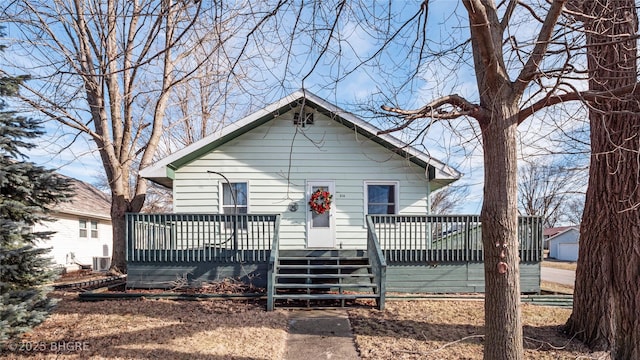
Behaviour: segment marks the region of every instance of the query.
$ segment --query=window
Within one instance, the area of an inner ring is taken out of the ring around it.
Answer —
[[[390,182],[386,183],[380,182],[370,182],[365,184],[366,190],[366,207],[367,205],[366,214],[396,214],[398,207],[398,186],[397,182]]]
[[[86,238],[87,236],[87,221],[82,219],[80,219],[79,222],[79,237]]]
[[[98,224],[96,221],[92,221],[91,224],[91,237],[94,238],[98,238]]]
[[[222,185],[223,194],[222,209],[223,214],[248,214],[248,198],[247,194],[248,184],[244,182],[224,183]],[[247,225],[244,218],[238,218],[234,217],[231,219],[225,220],[225,229],[232,229],[237,227],[241,229],[246,229]],[[241,224],[235,224],[238,220]]]
[[[89,229],[90,231],[91,238],[98,238],[98,225],[97,221],[89,221],[84,219],[80,219],[79,222],[79,237],[84,238],[88,237],[88,233]]]
[[[248,213],[248,199],[247,192],[248,186],[246,182],[238,182],[234,183],[222,183],[223,195],[222,212],[225,214],[244,214]]]

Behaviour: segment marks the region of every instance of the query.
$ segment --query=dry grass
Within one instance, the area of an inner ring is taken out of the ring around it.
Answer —
[[[560,261],[551,259],[547,259],[543,261],[541,266],[566,270],[570,270],[575,271],[577,266],[577,262],[572,262]]]
[[[159,300],[80,302],[73,297],[63,299],[53,314],[42,324],[18,341],[8,344],[0,359],[187,359],[280,359],[284,354],[287,331],[287,316],[283,311],[265,312],[263,304],[239,301],[187,301],[179,302]],[[61,351],[62,344],[68,348]]]
[[[264,303],[225,300],[209,301],[119,300],[95,302],[81,302],[66,294],[55,311],[46,321],[20,340],[9,345],[15,350],[0,354],[0,359],[234,359],[281,359],[285,352],[287,333],[287,311],[265,312]],[[349,310],[357,347],[363,359],[482,359],[483,303],[479,301],[422,301],[387,301],[387,310],[381,312],[373,309],[357,308]],[[571,359],[589,355],[588,350],[578,341],[567,338],[559,332],[572,310],[523,304],[523,311],[526,354],[526,359]],[[68,349],[60,349],[61,345],[67,345]]]
[[[354,309],[349,311],[358,349],[363,359],[483,359],[483,303],[479,301],[388,301],[386,310],[382,312],[364,309]],[[560,333],[561,326],[566,322],[572,310],[523,304],[522,308],[524,325],[525,359],[574,359],[580,356],[589,356],[589,350],[578,341],[569,339]]]
[[[541,281],[541,290],[552,293],[561,294],[573,294],[574,290],[574,286],[567,285],[551,282],[545,281]]]

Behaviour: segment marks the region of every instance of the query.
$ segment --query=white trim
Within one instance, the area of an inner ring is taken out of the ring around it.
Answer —
[[[305,185],[305,209],[307,213],[306,218],[306,232],[305,247],[313,249],[332,249],[336,248],[336,224],[335,219],[336,210],[335,181],[333,180],[306,180]],[[308,203],[311,196],[310,188],[314,186],[326,186],[329,188],[329,192],[334,195],[332,204],[329,211],[329,241],[328,246],[309,246],[309,240],[312,229],[311,224],[313,214],[309,210]]]
[[[267,115],[296,100],[300,96],[299,91],[293,93],[275,102],[256,112],[249,115],[244,118],[229,124],[218,131],[197,141],[186,147],[175,152],[151,165],[140,170],[139,175],[145,178],[150,178],[167,177],[166,166],[180,159],[218,139],[223,137]]]
[[[301,98],[305,98],[348,121],[356,127],[365,131],[372,137],[377,137],[397,148],[402,149],[410,155],[418,158],[436,169],[435,179],[458,180],[463,175],[459,171],[402,141],[389,134],[379,134],[379,129],[354,115],[334,105],[306,90],[300,89],[287,96],[244,118],[230,124],[218,131],[170,155],[139,171],[141,177],[154,179],[167,177],[167,166],[216,140],[221,138],[270,114],[277,116],[278,111],[285,106],[294,102]]]
[[[107,222],[111,222],[111,216],[109,215],[104,215],[87,212],[70,210],[54,210],[52,215],[58,214],[70,216],[76,216],[89,219],[106,220]]]
[[[78,237],[82,239],[99,239],[100,237],[99,225],[100,223],[98,220],[85,217],[79,217],[78,220]],[[79,233],[83,230],[87,233],[84,237]],[[84,222],[85,227],[84,228],[80,225]],[[97,236],[93,237],[93,233],[95,231]],[[95,230],[92,228],[95,223]]]
[[[368,213],[368,203],[369,205],[368,196],[368,185],[395,185],[395,205],[394,214],[399,214],[399,210],[400,208],[399,204],[400,200],[400,181],[390,181],[368,180],[363,181],[364,202],[363,211],[364,219]],[[365,224],[366,227],[366,221]]]
[[[224,196],[223,188],[223,184],[226,184],[226,180],[222,179],[218,181],[218,214],[224,214],[223,196]],[[247,213],[250,213],[250,181],[242,179],[229,179],[229,183],[233,184],[236,183],[246,183],[247,191],[246,197],[247,199]]]

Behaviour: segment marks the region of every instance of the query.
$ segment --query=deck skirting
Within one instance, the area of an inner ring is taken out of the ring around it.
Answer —
[[[248,262],[244,263],[232,263],[198,262],[129,262],[128,267],[127,287],[132,288],[150,288],[171,289],[180,283],[184,285],[184,278],[189,286],[197,287],[203,283],[220,281],[226,278],[232,278],[259,288],[266,288],[268,266],[267,262],[259,263]],[[482,262],[423,263],[417,262],[394,262],[387,263],[386,286],[386,292],[417,293],[463,293],[484,292],[484,266]],[[540,262],[522,262],[520,266],[521,292],[526,293],[538,293],[540,289]]]

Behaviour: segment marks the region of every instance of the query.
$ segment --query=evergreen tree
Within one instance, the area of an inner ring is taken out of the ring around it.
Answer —
[[[20,116],[10,111],[6,111],[6,103],[2,97],[15,95],[19,84],[26,78],[2,76],[0,80],[0,349],[3,343],[30,329],[44,320],[54,304],[54,300],[46,296],[51,289],[44,285],[54,280],[55,274],[51,267],[51,260],[46,256],[50,249],[37,248],[37,243],[50,237],[52,232],[32,232],[32,225],[51,220],[48,215],[54,205],[64,200],[70,194],[68,181],[52,171],[28,162],[23,150],[35,147],[34,140],[43,133],[38,121]]]

